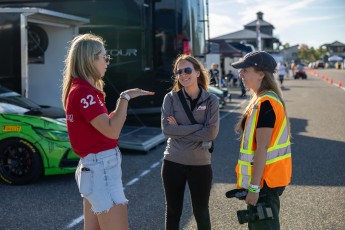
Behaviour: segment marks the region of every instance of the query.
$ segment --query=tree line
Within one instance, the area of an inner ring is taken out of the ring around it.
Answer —
[[[304,60],[310,62],[314,62],[318,60],[323,60],[324,55],[328,54],[327,53],[327,49],[325,47],[321,47],[317,49],[316,49],[313,47],[309,47],[309,46],[305,44],[301,44],[298,48],[298,52],[297,56],[300,60]],[[288,43],[287,42],[284,46],[283,44],[283,48],[287,48],[290,47]]]

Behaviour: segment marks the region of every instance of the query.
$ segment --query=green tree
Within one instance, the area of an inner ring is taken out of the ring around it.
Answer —
[[[298,49],[298,55],[297,55],[299,59],[309,62],[313,62],[318,60],[322,60],[324,54],[325,55],[327,52],[328,51],[324,48],[320,47],[319,49],[315,49],[314,47],[310,47],[310,48],[305,44],[301,44]]]

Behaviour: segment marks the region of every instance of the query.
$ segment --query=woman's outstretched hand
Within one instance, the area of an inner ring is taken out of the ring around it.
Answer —
[[[128,94],[131,99],[141,96],[146,96],[153,95],[156,93],[154,92],[148,91],[137,88],[133,88],[135,89],[129,89],[123,92],[127,94]]]

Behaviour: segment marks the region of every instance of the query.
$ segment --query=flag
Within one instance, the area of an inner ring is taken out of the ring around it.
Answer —
[[[262,46],[261,48],[261,40],[260,27],[260,23],[259,18],[256,23],[256,27],[257,41],[257,50],[261,50]]]

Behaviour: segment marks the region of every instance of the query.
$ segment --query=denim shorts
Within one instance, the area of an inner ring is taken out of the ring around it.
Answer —
[[[97,214],[107,211],[114,205],[129,203],[125,196],[122,181],[122,175],[121,164],[122,158],[121,153],[118,147],[112,149],[106,150],[95,154],[91,153],[80,159],[75,175],[76,180],[81,196],[87,199],[90,203],[92,207],[92,211]]]

